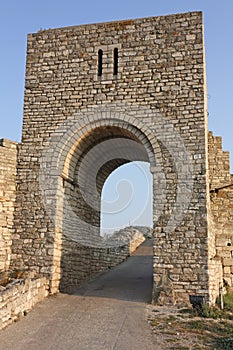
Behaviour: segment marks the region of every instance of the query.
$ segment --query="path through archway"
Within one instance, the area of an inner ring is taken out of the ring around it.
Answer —
[[[62,173],[63,185],[63,212],[62,235],[61,270],[60,290],[66,291],[70,289],[93,276],[100,271],[106,270],[118,264],[125,259],[129,254],[129,246],[122,243],[116,244],[106,243],[100,233],[101,199],[101,195],[104,183],[111,173],[116,169],[125,164],[136,161],[140,161],[149,162],[149,156],[144,145],[138,136],[133,132],[133,128],[130,130],[125,127],[115,126],[101,126],[95,128],[78,140],[76,148],[72,148],[72,153],[68,154],[66,158],[65,166]]]

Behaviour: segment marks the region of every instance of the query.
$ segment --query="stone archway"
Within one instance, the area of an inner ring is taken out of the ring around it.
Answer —
[[[46,215],[44,222],[49,219],[49,228],[43,244],[45,253],[40,259],[47,267],[42,267],[41,272],[50,280],[50,293],[55,293],[61,288],[80,283],[80,277],[85,279],[89,272],[85,271],[80,275],[71,265],[81,266],[79,257],[83,255],[80,245],[88,247],[89,251],[85,252],[89,266],[94,267],[96,263],[89,257],[94,256],[93,245],[101,248],[101,244],[99,228],[100,224],[100,194],[105,180],[110,173],[119,166],[133,160],[145,160],[149,162],[153,178],[153,221],[155,237],[154,252],[154,296],[163,303],[188,300],[188,296],[195,288],[199,289],[199,282],[197,272],[206,275],[206,270],[193,270],[191,266],[202,266],[200,259],[206,259],[201,249],[195,251],[194,246],[199,246],[200,238],[188,238],[189,232],[194,230],[193,222],[198,219],[193,216],[193,209],[188,207],[193,195],[193,170],[189,152],[173,125],[159,115],[142,108],[136,108],[132,114],[127,105],[121,107],[121,111],[116,111],[117,106],[111,105],[104,108],[90,110],[85,113],[78,113],[59,125],[45,145],[40,160],[40,167],[38,179],[40,195]],[[159,120],[152,132],[142,120],[148,113],[153,118]],[[77,257],[69,263],[71,255]],[[111,266],[104,264],[104,268]],[[205,277],[202,285],[206,283]],[[73,254],[74,250],[79,253]]]
[[[154,256],[154,289],[161,303],[171,302],[187,302],[190,295],[203,295],[207,302],[213,302],[217,294],[217,279],[210,269],[211,259],[215,255],[214,238],[209,222],[208,154],[206,89],[202,16],[199,12],[180,15],[160,17],[41,31],[28,37],[28,49],[22,142],[19,146],[17,173],[17,195],[14,213],[14,233],[12,240],[11,268],[25,267],[46,276],[50,283],[50,293],[58,291],[61,275],[61,261],[63,242],[66,232],[72,233],[72,220],[77,223],[70,213],[78,213],[84,224],[89,220],[94,233],[99,224],[98,203],[89,211],[90,220],[86,217],[88,201],[95,202],[85,189],[85,183],[95,184],[95,193],[98,198],[105,177],[115,168],[130,159],[120,152],[115,159],[109,152],[110,159],[102,159],[94,182],[88,167],[92,160],[84,162],[94,149],[101,150],[102,145],[121,139],[124,146],[129,152],[131,143],[135,144],[136,156],[149,159],[154,182],[153,197],[153,220],[155,233]],[[116,77],[112,72],[112,54],[117,47],[119,64]],[[102,50],[105,61],[103,75],[98,75],[98,50]],[[72,199],[71,188],[76,185],[77,177],[80,191]],[[166,295],[167,289],[172,297]]]
[[[122,126],[107,125],[97,127],[91,130],[79,143],[69,162],[69,167],[66,164],[62,175],[64,192],[63,213],[62,241],[61,274],[60,290],[66,290],[71,285],[79,284],[81,281],[89,278],[98,272],[110,268],[124,260],[128,256],[129,252],[123,244],[116,247],[106,246],[106,243],[100,235],[101,194],[104,183],[108,176],[117,168],[124,164],[134,161],[144,161],[149,162],[149,157],[146,148],[141,142],[139,137],[134,134],[140,134],[134,130],[129,131],[129,126]],[[147,147],[149,148],[149,143],[147,140]]]
[[[89,256],[93,253],[94,248],[101,248],[103,244],[100,235],[100,201],[102,188],[107,177],[118,167],[126,163],[137,160],[149,161],[152,170],[156,168],[155,163],[155,146],[152,146],[152,140],[157,149],[157,159],[161,158],[159,144],[149,130],[136,119],[131,117],[129,122],[126,114],[118,115],[118,119],[114,118],[114,113],[109,117],[109,112],[93,114],[94,121],[90,122],[88,126],[81,120],[72,127],[72,132],[65,132],[58,142],[52,137],[41,161],[44,165],[40,169],[46,169],[46,173],[42,170],[40,176],[41,180],[41,189],[44,194],[45,202],[49,202],[49,214],[53,219],[55,226],[54,253],[53,258],[53,269],[54,273],[51,280],[51,290],[56,291],[60,283],[60,262],[62,266],[64,286],[70,283],[79,283],[81,279],[85,279],[89,272],[76,273],[71,276],[71,263],[75,271],[74,264],[80,269],[87,269],[87,264],[83,267],[81,261],[82,251],[85,250],[85,254]],[[96,271],[89,257],[89,271]],[[45,195],[49,188],[49,196]],[[103,262],[103,270],[107,264]],[[74,255],[74,250],[79,253]],[[127,252],[122,252],[124,257]],[[69,260],[72,254],[73,259]]]
[[[71,284],[78,284],[80,280],[75,270],[72,277],[71,270],[71,263],[64,263],[69,261],[71,256],[77,256],[73,260],[74,265],[81,266],[79,257],[83,256],[80,245],[90,248],[86,253],[89,270],[81,274],[84,280],[95,264],[90,257],[94,255],[93,246],[101,247],[100,234],[100,194],[106,177],[119,166],[133,160],[144,160],[149,161],[154,183],[153,194],[153,222],[155,234],[154,253],[154,287],[157,294],[168,290],[167,300],[171,301],[175,293],[187,299],[188,295],[186,290],[179,292],[180,286],[187,282],[183,280],[190,277],[198,287],[198,282],[195,271],[189,270],[189,274],[183,278],[183,267],[185,260],[176,247],[181,246],[181,232],[187,229],[182,221],[187,212],[191,198],[193,182],[190,155],[183,142],[171,123],[169,123],[158,114],[154,113],[153,118],[157,118],[158,122],[152,132],[142,121],[148,110],[137,108],[132,117],[129,106],[121,106],[121,111],[116,111],[117,107],[113,105],[100,109],[91,109],[85,113],[78,113],[57,127],[46,146],[40,159],[39,186],[46,213],[50,221],[50,226],[47,243],[45,241],[45,249],[49,249],[49,253],[44,256],[47,268],[43,270],[50,282],[50,289],[51,293],[57,292],[61,284],[65,287]],[[188,242],[183,244],[191,258],[193,250],[188,248]],[[63,283],[61,283],[61,267],[63,272]],[[99,270],[94,268],[94,274]],[[74,250],[79,253],[73,254]]]

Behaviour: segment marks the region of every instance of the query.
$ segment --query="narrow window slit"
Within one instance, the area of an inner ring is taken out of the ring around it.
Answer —
[[[103,66],[103,50],[100,49],[98,52],[98,76],[100,77],[102,76]]]
[[[114,71],[113,73],[115,77],[118,73],[118,48],[115,48],[114,51]]]

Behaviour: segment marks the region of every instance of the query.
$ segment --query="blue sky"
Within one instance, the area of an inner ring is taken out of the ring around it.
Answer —
[[[229,0],[153,0],[119,0],[115,1],[105,0],[87,0],[83,1],[77,0],[56,1],[52,0],[31,1],[27,0],[0,1],[0,39],[1,43],[0,70],[0,117],[1,123],[0,136],[20,142],[22,118],[26,49],[27,34],[36,32],[40,29],[44,29],[122,19],[154,16],[198,10],[202,10],[204,14],[207,69],[209,114],[209,129],[214,131],[215,135],[222,135],[224,149],[233,152],[233,139],[232,135],[233,123],[233,108],[232,104],[233,98],[232,90],[233,72],[233,23],[232,19],[233,9],[233,1]],[[233,158],[231,154],[231,164],[233,170]]]

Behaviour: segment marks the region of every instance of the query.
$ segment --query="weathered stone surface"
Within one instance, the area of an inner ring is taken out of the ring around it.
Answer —
[[[17,150],[17,144],[11,141],[5,139],[1,139],[0,142],[0,272],[8,270],[10,264],[11,252],[12,237],[13,229],[13,221],[14,205],[16,194],[16,180]]]
[[[0,215],[0,269],[7,270],[10,264],[12,269],[26,268],[44,276],[49,283],[50,293],[56,293],[60,288],[66,289],[123,260],[129,252],[129,245],[107,248],[100,236],[101,192],[106,178],[118,167],[131,161],[139,160],[149,162],[153,180],[154,268],[154,294],[160,303],[187,303],[190,295],[203,295],[207,302],[214,303],[224,277],[231,285],[232,281],[231,249],[225,250],[231,238],[232,220],[232,177],[229,172],[229,155],[221,150],[221,139],[209,134],[209,148],[207,125],[207,104],[202,15],[199,11],[183,14],[47,30],[28,35],[26,78],[22,143],[18,145],[16,192],[14,178],[16,171],[16,146],[8,142],[6,153],[1,153],[4,147],[0,147],[0,160],[11,153],[11,169],[7,169],[3,162],[3,175],[0,180],[10,177],[0,188],[0,207],[5,206]],[[224,271],[221,258],[225,259]],[[117,48],[117,61],[114,53]]]
[[[215,137],[210,131],[209,136],[209,163],[210,185],[210,205],[212,218],[213,222],[212,233],[215,238],[216,254],[221,260],[221,267],[222,271],[216,275],[220,282],[219,285],[228,285],[231,289],[233,286],[233,224],[233,178],[230,172],[230,165],[229,152],[222,151],[222,141],[221,137]]]
[[[187,300],[190,293],[204,293],[207,299],[209,294],[208,279],[208,244],[206,175],[206,131],[206,101],[202,15],[198,12],[184,14],[82,26],[43,31],[28,36],[28,43],[24,113],[23,141],[19,148],[18,169],[18,193],[15,214],[15,232],[13,239],[11,265],[15,267],[27,266],[46,276],[50,281],[51,292],[57,291],[66,265],[67,249],[73,251],[77,245],[87,246],[91,239],[98,246],[100,218],[100,200],[98,196],[107,177],[114,169],[128,161],[139,160],[150,162],[154,178],[154,214],[155,236],[154,281],[155,287],[166,271],[173,279],[173,293],[176,301]],[[44,182],[41,191],[41,169],[48,169],[54,176],[51,184]],[[104,142],[115,138],[124,150],[114,154],[116,148],[104,146]],[[98,53],[101,49],[103,53],[102,75],[98,76]],[[118,49],[118,74],[113,74],[114,61],[113,50]],[[82,163],[88,150],[100,147],[93,156]],[[100,163],[97,179],[92,180],[93,166]],[[162,170],[167,187],[162,191],[163,183],[157,184]],[[143,147],[131,147],[132,141]],[[97,259],[95,265],[97,269],[101,259]],[[186,202],[187,207],[179,217]],[[191,179],[184,179],[191,172]],[[191,276],[186,271],[193,271]],[[111,159],[105,158],[106,153]],[[80,257],[86,254],[84,250]]]
[[[45,299],[48,295],[48,283],[45,278],[34,277],[34,278],[27,277],[26,279],[20,279],[16,280],[12,283],[7,284],[6,287],[0,288],[0,330],[15,321],[20,317],[24,316],[39,302]]]

